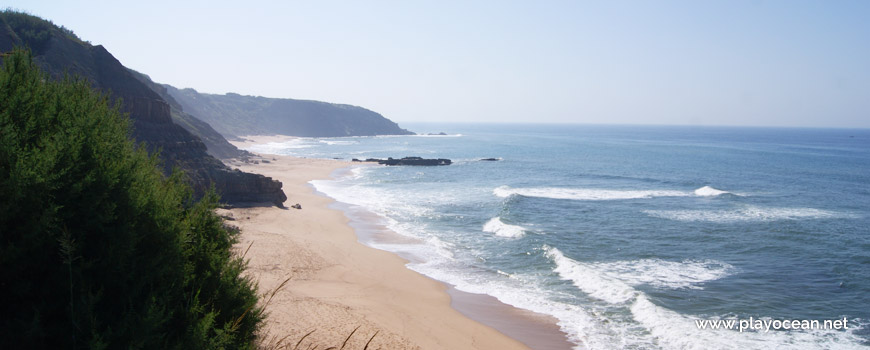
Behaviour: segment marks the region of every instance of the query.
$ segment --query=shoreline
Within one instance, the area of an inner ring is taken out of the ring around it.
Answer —
[[[502,302],[490,295],[466,292],[458,289],[452,284],[419,274],[445,286],[445,291],[450,297],[450,307],[471,319],[496,330],[507,336],[516,340],[533,349],[546,350],[556,350],[573,349],[579,345],[570,342],[566,333],[561,330],[555,317],[516,307]],[[418,244],[423,243],[413,238],[400,235],[378,222],[382,218],[358,206],[335,201],[328,206],[344,213],[349,220],[349,225],[356,231],[359,244],[382,251],[366,243],[368,241],[374,244]],[[405,260],[405,263],[422,260],[411,253],[383,250],[396,255]],[[335,171],[342,171],[344,167]],[[322,192],[316,192],[324,196]]]
[[[507,305],[490,296],[462,292],[447,284],[417,273],[406,267],[408,257],[371,247],[362,242],[365,231],[386,229],[371,221],[355,217],[338,207],[340,203],[315,190],[308,182],[315,179],[329,179],[334,172],[352,166],[350,162],[271,155],[262,156],[278,160],[261,164],[229,162],[231,167],[272,177],[281,181],[288,196],[286,207],[300,202],[303,209],[253,208],[236,208],[225,211],[238,220],[229,222],[243,230],[237,248],[242,251],[252,244],[246,256],[250,261],[248,272],[259,284],[261,294],[277,287],[286,277],[291,279],[276,295],[266,310],[269,314],[263,330],[265,344],[285,338],[283,344],[294,344],[308,332],[314,330],[301,345],[311,344],[326,347],[338,345],[359,325],[357,330],[348,342],[348,348],[362,348],[367,340],[377,331],[370,348],[473,349],[520,349],[530,347],[538,349],[571,349],[575,346],[559,328],[555,318]],[[233,143],[241,147],[290,139],[282,136],[245,136]],[[296,253],[289,258],[287,252]]]

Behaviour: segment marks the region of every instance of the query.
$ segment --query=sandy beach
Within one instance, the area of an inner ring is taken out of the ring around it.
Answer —
[[[327,179],[334,170],[350,166],[349,162],[264,155],[269,162],[256,164],[230,161],[227,165],[249,172],[259,173],[280,180],[288,197],[286,207],[299,203],[303,209],[267,207],[220,209],[221,214],[234,218],[230,223],[239,227],[242,233],[236,248],[249,259],[248,273],[258,282],[260,294],[274,290],[286,280],[290,280],[274,296],[267,308],[268,315],[264,330],[264,346],[287,345],[292,348],[301,340],[300,348],[340,346],[356,328],[345,349],[363,349],[371,338],[370,349],[526,349],[525,343],[537,348],[570,348],[552,320],[536,320],[533,315],[518,323],[494,322],[502,332],[466,316],[481,320],[502,318],[506,315],[522,318],[518,310],[496,301],[457,291],[445,285],[405,268],[406,261],[395,254],[368,247],[358,242],[355,232],[342,212],[328,207],[334,200],[316,193],[308,182],[314,179]],[[244,141],[233,142],[241,148],[258,143],[278,141],[282,137],[245,137]],[[523,343],[508,336],[501,332],[526,334]]]

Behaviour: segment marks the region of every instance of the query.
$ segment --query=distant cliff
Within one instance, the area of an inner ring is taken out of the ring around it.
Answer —
[[[394,122],[373,111],[361,107],[306,100],[280,99],[241,95],[232,93],[221,95],[199,93],[192,89],[178,89],[168,85],[164,85],[168,93],[182,106],[183,110],[205,121],[225,137],[268,134],[279,134],[292,136],[313,137],[367,136],[380,135],[409,135],[414,133],[401,128]]]
[[[182,127],[202,140],[205,144],[209,154],[219,159],[238,158],[246,156],[251,156],[250,152],[243,151],[228,142],[221,134],[216,131],[207,123],[184,111],[183,107],[170,95],[165,87],[152,81],[149,76],[129,69],[134,77],[157,93],[161,98],[169,104],[170,108],[170,112],[174,123]]]
[[[150,153],[158,151],[166,172],[177,166],[185,171],[196,193],[202,193],[213,184],[225,202],[233,203],[248,202],[266,202],[279,204],[286,200],[281,183],[261,175],[233,171],[207,153],[207,148],[201,139],[172,121],[174,120],[187,121],[208,136],[208,125],[190,116],[179,115],[173,119],[173,110],[169,103],[150,87],[138,79],[101,45],[94,46],[76,37],[71,31],[34,16],[6,10],[0,13],[0,51],[9,52],[16,46],[26,46],[31,49],[36,63],[53,77],[59,79],[68,74],[87,79],[95,89],[111,94],[112,99],[123,101],[122,111],[128,113],[133,125],[132,136],[137,142],[144,142]],[[221,137],[214,132],[210,137]],[[225,148],[224,152],[234,152]]]

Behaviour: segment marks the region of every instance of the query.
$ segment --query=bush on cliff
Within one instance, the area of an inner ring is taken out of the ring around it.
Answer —
[[[214,193],[194,204],[189,190],[176,175],[166,179],[158,168],[157,159],[129,140],[129,122],[107,98],[92,91],[86,81],[71,79],[54,82],[36,68],[28,51],[17,50],[2,57],[3,66],[0,70],[0,306],[0,348],[105,349],[168,349],[251,348],[262,316],[252,282],[241,275],[245,262],[230,252],[236,233],[224,227],[212,210],[218,201]]]

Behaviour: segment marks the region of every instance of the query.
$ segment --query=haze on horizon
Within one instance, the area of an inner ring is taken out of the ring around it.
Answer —
[[[66,27],[94,45],[103,45],[126,66],[149,75],[156,81],[209,93],[235,92],[246,95],[317,100],[363,106],[398,122],[515,122],[853,127],[870,128],[870,1],[730,1],[726,2],[658,1],[580,2],[462,1],[313,1],[179,2],[159,0],[146,2],[13,0],[7,6],[34,14]]]

